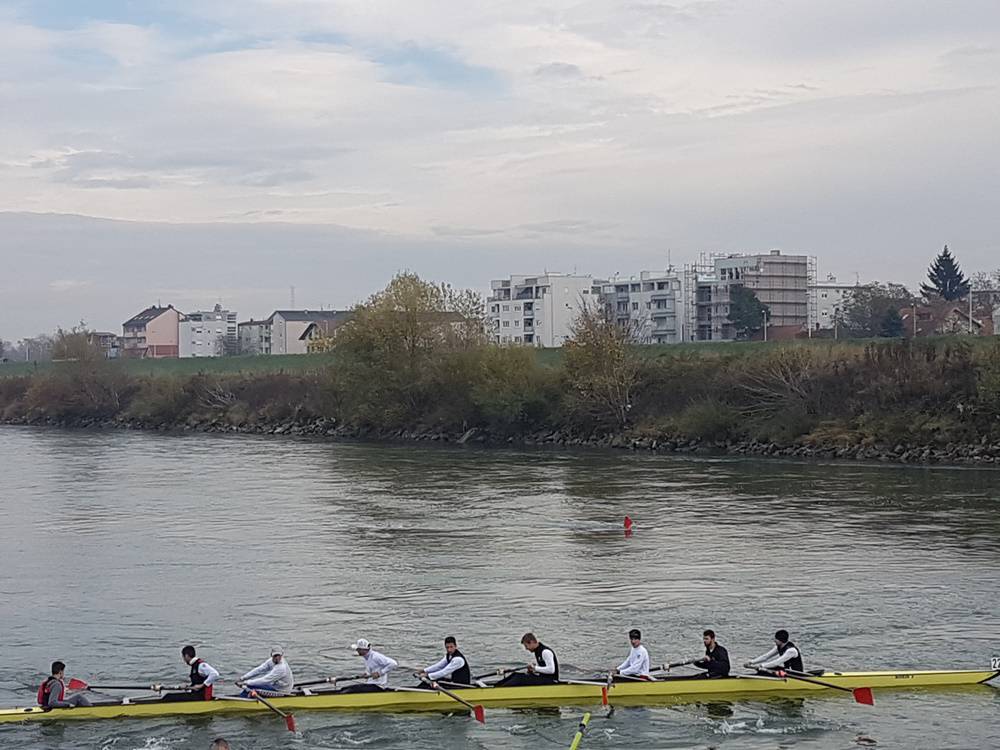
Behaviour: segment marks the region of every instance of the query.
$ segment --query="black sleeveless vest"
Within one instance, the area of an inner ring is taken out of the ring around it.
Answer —
[[[799,672],[804,672],[804,669],[801,652],[794,643],[790,641],[781,646],[777,646],[778,654],[782,655],[790,648],[795,648],[799,655],[785,663],[782,668]]]
[[[555,670],[551,677],[555,680],[559,680],[559,670],[558,659],[556,656],[554,651],[540,642],[533,652],[536,658],[536,661],[539,666],[544,666],[543,651],[547,649],[551,651],[553,655],[553,659]]]
[[[192,686],[200,685],[204,683],[206,679],[198,670],[199,667],[203,660],[198,658],[191,662],[190,667],[191,667],[190,678]]]
[[[471,672],[469,662],[458,649],[452,654],[446,654],[446,659],[449,664],[455,657],[460,657],[465,661],[464,666],[453,672],[445,679],[449,682],[452,682],[467,685],[471,684]]]

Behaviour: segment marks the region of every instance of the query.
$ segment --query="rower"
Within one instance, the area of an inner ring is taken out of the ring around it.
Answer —
[[[459,651],[455,637],[449,636],[444,639],[445,651],[445,656],[439,661],[415,674],[418,678],[429,681],[444,681],[450,684],[459,684],[463,686],[471,686],[471,674],[470,667],[463,654]],[[421,685],[426,686],[426,682]]]
[[[776,632],[774,638],[775,646],[766,653],[748,662],[744,666],[748,668],[756,668],[760,671],[770,671],[784,669],[800,672],[804,671],[803,662],[799,650],[789,639],[789,634],[786,630],[782,629]]]
[[[186,645],[181,651],[184,662],[190,666],[190,680],[192,689],[188,694],[190,700],[213,700],[213,685],[220,677],[219,672],[201,658],[197,658],[195,648],[191,645]]]
[[[341,693],[375,692],[385,690],[388,686],[388,674],[399,665],[397,661],[373,649],[368,639],[360,638],[351,647],[357,654],[365,660],[365,671],[369,679],[363,684],[352,685],[341,689]]]
[[[284,659],[283,648],[279,646],[272,646],[271,651],[271,657],[256,668],[245,674],[235,684],[244,689],[240,697],[248,697],[253,690],[282,695],[291,693],[294,685],[294,678],[289,664]]]
[[[527,673],[518,672],[512,673],[496,684],[497,687],[512,687],[553,684],[559,681],[559,670],[557,657],[551,649],[540,642],[533,633],[528,632],[521,639],[522,646],[535,656],[535,662],[527,664]]]
[[[706,670],[704,674],[698,676],[713,678],[728,677],[730,670],[730,661],[727,649],[717,643],[715,632],[709,628],[703,632],[703,641],[705,648],[705,657],[692,662],[693,666]]]
[[[630,652],[626,660],[619,665],[612,674],[630,677],[637,677],[649,680],[650,660],[647,650],[641,643],[641,632],[637,629],[631,629],[628,634],[631,646]]]
[[[65,665],[62,661],[54,661],[51,665],[51,676],[44,681],[38,689],[37,700],[39,705],[47,709],[60,708],[86,707],[92,705],[85,695],[77,693],[66,696],[64,679]]]

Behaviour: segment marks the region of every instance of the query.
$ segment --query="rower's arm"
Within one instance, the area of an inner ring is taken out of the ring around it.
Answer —
[[[429,679],[438,680],[450,676],[456,671],[466,665],[462,657],[454,657],[450,663],[445,659],[427,670]]]
[[[246,680],[251,679],[269,670],[269,665],[273,663],[269,659],[268,661],[253,669],[242,676],[241,680]]]
[[[798,656],[797,648],[791,647],[786,650],[784,654],[778,656],[768,661],[763,662],[759,666],[764,669],[772,669],[781,667],[790,660]]]
[[[778,653],[777,647],[772,647],[769,651],[762,655],[757,657],[749,663],[754,664],[762,665],[766,661],[771,659],[777,655]]]
[[[445,668],[448,663],[447,658],[443,658],[436,663],[425,668],[424,670],[430,677],[432,673],[437,672]]]
[[[282,677],[286,677],[288,673],[287,667],[283,663],[275,664],[272,663],[272,667],[264,674],[253,679],[246,681],[246,685],[251,686],[265,685],[278,682]]]
[[[205,678],[204,683],[207,686],[211,686],[220,676],[219,672],[210,665],[204,662],[199,665],[199,673]]]
[[[542,655],[543,665],[536,665],[534,668],[534,672],[538,674],[546,674],[550,675],[555,673],[555,660],[553,652],[549,649],[544,649]]]
[[[632,651],[629,655],[626,660],[619,665],[618,670],[620,674],[628,676],[634,676],[642,673],[641,668],[641,660],[636,652]]]

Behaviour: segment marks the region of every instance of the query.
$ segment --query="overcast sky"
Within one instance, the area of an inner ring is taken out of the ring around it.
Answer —
[[[996,0],[675,0],[508,1],[430,0],[173,0],[168,3],[119,0],[0,0],[0,210],[0,338],[14,339],[81,320],[108,331],[156,299],[189,310],[222,301],[246,318],[288,306],[292,284],[299,307],[347,306],[372,293],[401,267],[456,284],[486,288],[492,276],[553,270],[624,274],[691,261],[701,251],[759,251],[774,248],[818,255],[820,274],[917,282],[940,245],[948,242],[966,271],[1000,267],[1000,3]],[[117,219],[112,223],[50,214]]]

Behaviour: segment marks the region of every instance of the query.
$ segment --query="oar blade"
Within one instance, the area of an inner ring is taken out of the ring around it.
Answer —
[[[294,715],[290,713],[285,715],[285,721],[288,731],[295,733],[297,732],[295,720]]]
[[[70,690],[84,690],[88,688],[88,684],[76,678],[73,678],[68,681],[67,688]]]
[[[602,705],[605,706],[609,705],[608,694],[608,690],[607,686],[602,686],[601,690],[602,700]]]
[[[867,687],[853,689],[852,693],[857,703],[873,706],[874,704],[874,696],[871,688]]]
[[[473,711],[476,721],[482,724],[485,724],[485,714],[484,707],[478,704],[473,707]]]

